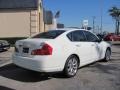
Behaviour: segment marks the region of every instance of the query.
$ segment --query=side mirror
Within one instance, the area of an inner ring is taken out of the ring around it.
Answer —
[[[100,42],[103,41],[103,38],[99,36],[98,37],[98,41],[96,42]]]
[[[95,41],[99,43],[102,41],[103,41],[103,39],[99,39]]]
[[[98,40],[99,43],[104,40],[102,38]]]

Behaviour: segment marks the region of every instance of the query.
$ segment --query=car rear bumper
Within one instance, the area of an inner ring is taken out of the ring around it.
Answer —
[[[18,56],[14,54],[12,58],[13,58],[13,62],[14,64],[23,68],[35,71],[42,72],[56,72],[61,71],[64,69],[57,66],[56,67],[54,63],[53,65],[54,61],[53,63],[50,56],[46,57],[42,56],[44,57],[36,57],[38,56],[30,57],[26,57]]]

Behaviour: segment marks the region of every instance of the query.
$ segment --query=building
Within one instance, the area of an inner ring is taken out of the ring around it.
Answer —
[[[64,24],[61,23],[57,23],[57,28],[64,28]]]
[[[45,29],[45,27],[53,26],[52,25],[52,23],[51,23],[47,26],[48,25],[44,23],[43,15],[43,11],[42,4],[41,0],[0,0],[0,38],[19,37],[28,37],[40,32],[43,32],[49,29],[50,28]]]

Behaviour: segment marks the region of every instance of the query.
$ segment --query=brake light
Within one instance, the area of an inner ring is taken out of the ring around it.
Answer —
[[[32,51],[31,54],[32,55],[52,55],[52,51],[53,49],[50,45],[46,44],[44,44],[41,49],[37,49]]]

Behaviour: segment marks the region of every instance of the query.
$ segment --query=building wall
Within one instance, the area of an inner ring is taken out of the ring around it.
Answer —
[[[30,27],[29,25],[30,29],[30,36],[36,35],[35,34],[40,32],[40,23],[44,23],[42,22],[40,22],[41,17],[40,19],[38,10],[32,10],[28,13],[30,13],[29,20],[30,18],[29,23],[30,21]]]
[[[11,10],[13,11],[9,10],[11,11],[7,10],[8,11],[4,10],[6,11],[0,11],[0,38],[18,37],[27,37],[32,36],[40,32],[48,31],[48,30],[53,28],[54,26],[53,24],[49,25],[44,25],[43,17],[43,13],[41,9],[40,13],[38,10],[20,10],[22,11],[16,10]]]
[[[0,37],[26,37],[27,35],[27,38],[30,34],[30,12],[26,11],[25,12],[21,11],[17,12],[19,11],[3,11],[5,12],[0,12]]]
[[[43,14],[43,10],[42,10],[38,13],[40,14],[39,19],[40,20],[39,23],[40,21],[39,26],[40,24],[39,30],[40,32],[44,32],[45,31],[44,27]]]
[[[45,31],[44,30],[44,23],[42,17],[43,19],[43,16],[41,12],[39,16],[39,14],[38,10],[26,10],[18,11],[20,10],[15,10],[13,11],[4,11],[0,12],[0,38],[9,37],[27,37],[32,36],[37,33]]]

